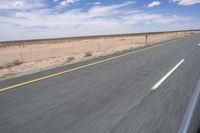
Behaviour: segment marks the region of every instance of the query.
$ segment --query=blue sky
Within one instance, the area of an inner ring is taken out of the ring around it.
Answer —
[[[200,29],[200,18],[199,14],[200,10],[200,0],[130,0],[0,0],[0,41],[17,40],[47,38],[67,37],[76,36],[111,34],[136,33],[140,32],[174,30],[191,29]]]

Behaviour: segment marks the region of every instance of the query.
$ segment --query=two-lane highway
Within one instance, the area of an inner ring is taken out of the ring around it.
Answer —
[[[176,133],[180,125],[184,115],[194,89],[200,77],[200,45],[200,35],[194,35],[189,37],[146,48],[142,50],[122,52],[111,56],[96,59],[73,65],[25,76],[0,82],[0,132],[3,133]]]

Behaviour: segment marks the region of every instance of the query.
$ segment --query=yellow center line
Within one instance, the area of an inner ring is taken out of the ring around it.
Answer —
[[[164,45],[164,43],[162,44],[156,45],[149,47],[134,51],[120,55],[114,57],[108,58],[103,60],[88,64],[77,67],[67,70],[53,74],[51,74],[47,76],[45,76],[31,80],[27,81],[17,84],[3,88],[0,88],[0,92],[6,91],[12,89],[26,85],[40,81],[55,77],[60,75],[75,71],[80,69],[92,66],[106,62],[122,57],[132,54],[133,54],[146,50],[151,49],[155,47],[157,47],[163,45]]]

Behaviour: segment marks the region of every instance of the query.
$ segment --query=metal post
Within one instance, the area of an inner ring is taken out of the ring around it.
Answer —
[[[98,43],[98,51],[100,51],[100,43]]]
[[[145,34],[146,44],[147,46],[148,44],[148,34]]]

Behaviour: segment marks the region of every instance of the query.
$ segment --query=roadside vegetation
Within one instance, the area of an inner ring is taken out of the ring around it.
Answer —
[[[85,57],[89,57],[93,55],[92,52],[86,52],[85,55]]]
[[[70,62],[76,58],[73,56],[71,56],[67,58],[67,62]]]
[[[15,61],[7,63],[5,66],[0,66],[0,69],[6,68],[10,68],[15,66],[19,66],[19,65],[23,64],[23,62],[19,60],[15,60]]]
[[[0,69],[3,69],[5,67],[1,66],[0,65]]]

